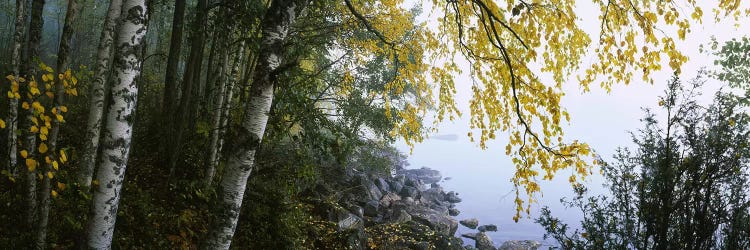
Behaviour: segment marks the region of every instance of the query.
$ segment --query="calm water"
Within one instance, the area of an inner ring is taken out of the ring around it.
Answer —
[[[461,212],[457,219],[477,218],[481,224],[494,224],[498,226],[498,232],[489,232],[488,234],[498,246],[506,240],[537,240],[546,245],[555,244],[553,240],[543,240],[544,229],[533,221],[542,205],[546,205],[550,207],[554,215],[571,224],[577,224],[581,217],[581,212],[564,208],[559,202],[560,198],[564,196],[571,197],[573,193],[567,180],[567,174],[564,173],[551,182],[542,182],[543,196],[538,204],[533,205],[531,217],[526,216],[516,223],[511,219],[515,212],[513,187],[510,180],[514,170],[509,158],[501,151],[499,145],[492,145],[490,149],[483,151],[460,135],[456,141],[434,140],[429,140],[414,147],[413,154],[409,156],[410,168],[419,168],[424,166],[441,171],[443,176],[451,179],[440,182],[446,191],[457,191],[463,201],[456,206]],[[458,235],[477,231],[459,225]],[[408,147],[399,144],[400,149],[408,152]],[[473,241],[465,239],[467,243]]]

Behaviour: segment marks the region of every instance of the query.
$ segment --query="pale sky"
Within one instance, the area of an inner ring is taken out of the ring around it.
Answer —
[[[415,146],[408,160],[414,168],[425,166],[440,170],[444,176],[453,178],[443,183],[445,190],[456,190],[464,201],[457,206],[461,213],[459,219],[475,217],[482,223],[496,223],[499,227],[499,232],[490,234],[496,244],[508,239],[531,239],[540,240],[544,231],[530,219],[523,219],[518,223],[513,223],[512,218],[514,212],[512,186],[509,180],[514,170],[510,160],[503,152],[507,139],[500,135],[497,140],[488,144],[489,148],[483,152],[465,136],[469,129],[468,118],[465,114],[461,119],[441,124],[439,134],[458,134],[457,141],[429,140]],[[581,93],[574,76],[570,76],[571,82],[562,86],[567,95],[562,99],[562,105],[571,115],[571,122],[565,129],[567,142],[576,139],[588,143],[606,160],[610,160],[617,147],[632,145],[628,131],[635,131],[643,126],[640,120],[644,115],[642,107],[657,109],[658,96],[662,95],[667,81],[673,75],[665,62],[662,71],[651,74],[655,85],[640,82],[640,76],[636,75],[633,82],[628,87],[621,84],[613,86],[610,94],[593,85],[590,93]],[[733,20],[715,23],[709,6],[704,6],[704,24],[693,23],[691,29],[685,40],[676,42],[678,47],[690,60],[683,66],[681,78],[685,80],[693,78],[700,67],[712,67],[713,58],[706,54],[700,54],[698,49],[701,44],[707,44],[714,35],[721,45],[723,41],[750,35],[750,28],[735,28]],[[559,198],[572,195],[567,179],[569,172],[564,172],[551,182],[542,182],[543,196],[540,203],[551,207],[554,215],[573,223],[581,215],[576,211],[565,211],[559,203]],[[578,23],[589,34],[598,34],[599,24],[597,17],[600,10],[589,2],[582,2],[577,9],[580,17],[587,18]],[[468,115],[468,101],[471,96],[468,75],[457,76],[457,102],[463,113]],[[708,103],[721,84],[710,80],[703,89],[703,102]],[[600,188],[600,178],[595,177],[589,184],[590,188]],[[408,147],[400,141],[396,146],[407,153]],[[459,232],[471,232],[460,225]],[[469,68],[465,61],[458,64],[465,68]],[[426,3],[423,9],[428,12],[431,8]],[[746,18],[739,23],[748,23]],[[595,39],[591,44],[598,44]],[[541,206],[535,205],[537,211]],[[599,37],[592,35],[592,39]],[[593,13],[588,15],[580,13]]]

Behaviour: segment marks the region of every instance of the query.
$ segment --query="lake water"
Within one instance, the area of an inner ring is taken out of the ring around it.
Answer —
[[[572,225],[577,224],[581,217],[581,212],[565,208],[560,204],[559,199],[564,196],[571,197],[573,193],[565,173],[551,182],[542,182],[543,196],[538,204],[533,204],[531,218],[525,216],[516,223],[512,218],[515,213],[513,187],[510,181],[514,169],[508,157],[495,146],[483,151],[460,135],[456,141],[434,140],[429,140],[414,147],[413,154],[409,156],[410,168],[419,168],[424,166],[440,171],[444,177],[451,178],[440,183],[444,190],[458,192],[462,202],[457,204],[457,208],[462,212],[455,218],[459,220],[470,218],[478,218],[480,225],[489,224],[495,224],[500,229],[496,232],[487,232],[497,246],[508,240],[536,240],[548,246],[555,245],[554,240],[543,240],[544,229],[533,221],[542,205],[549,206],[555,216]],[[459,225],[458,234],[467,233],[472,233],[477,231]],[[408,147],[399,144],[400,149],[408,152]],[[464,239],[468,244],[474,244],[470,239]]]

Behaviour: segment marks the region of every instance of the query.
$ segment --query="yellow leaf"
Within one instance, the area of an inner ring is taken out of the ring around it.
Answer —
[[[65,150],[61,150],[59,151],[60,153],[60,159],[62,163],[65,163],[67,161],[67,157],[64,151]]]
[[[40,143],[40,144],[38,148],[39,152],[43,154],[44,152],[45,154],[48,150],[48,148],[46,144],[44,143]]]
[[[27,150],[22,150],[21,149],[20,154],[24,159],[28,157],[28,153]]]
[[[45,157],[45,162],[48,164],[50,164],[52,161],[50,157],[48,156]]]
[[[54,178],[54,174],[51,172],[47,172],[47,176],[49,179],[53,179]]]
[[[0,128],[5,128],[6,126],[5,122],[3,121],[5,120],[0,119]]]
[[[58,189],[62,191],[66,189],[66,184],[59,182],[57,182],[57,185]]]
[[[33,159],[27,159],[26,158],[25,163],[29,171],[32,172],[34,171],[37,165],[37,162]]]
[[[55,198],[59,195],[58,194],[55,190],[52,190],[51,193],[52,197]]]
[[[30,128],[30,132],[33,133],[35,133],[39,131],[38,127],[37,126],[33,126]]]
[[[59,166],[59,165],[57,161],[53,161],[52,164],[54,169],[57,170],[58,170]]]
[[[68,112],[68,108],[65,106],[60,106],[60,110],[63,112]]]
[[[23,102],[22,104],[22,108],[26,110],[28,110],[30,107],[28,103],[27,102]]]
[[[64,119],[62,115],[56,114],[56,119],[60,122],[64,122]]]

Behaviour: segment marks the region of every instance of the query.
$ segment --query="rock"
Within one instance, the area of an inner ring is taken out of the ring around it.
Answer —
[[[477,234],[475,233],[464,233],[466,234],[461,234],[462,237],[469,238],[469,239],[476,240]]]
[[[410,197],[416,199],[418,199],[420,195],[419,194],[419,190],[414,187],[408,186],[404,186],[399,194],[403,197]]]
[[[364,214],[364,211],[362,207],[357,205],[353,205],[353,204],[349,206],[349,211],[355,215],[361,218]]]
[[[378,187],[372,182],[368,180],[364,183],[365,185],[365,187],[370,199],[373,200],[380,200],[381,196],[382,198],[382,193]]]
[[[340,219],[337,223],[339,231],[340,230],[360,229],[364,229],[364,224],[363,220],[359,217],[353,214],[350,213],[342,219]]]
[[[391,192],[391,188],[389,184],[381,177],[377,177],[379,178],[375,179],[375,185],[379,188],[382,193],[386,193]]]
[[[449,191],[445,196],[445,200],[451,203],[458,203],[462,201],[458,196],[458,194],[452,191]]]
[[[407,169],[399,171],[399,172],[407,177],[414,177],[422,181],[427,184],[437,183],[443,178],[439,171],[430,169],[431,168],[423,167],[419,169]]]
[[[411,216],[413,220],[428,226],[434,230],[446,235],[454,235],[456,231],[458,226],[458,222],[454,219],[446,214],[440,213],[434,210],[425,207],[419,206],[414,207],[406,207],[407,211]]]
[[[397,213],[396,217],[392,219],[392,222],[397,223],[402,223],[407,222],[412,220],[412,218],[407,212],[403,210],[399,210]]]
[[[421,191],[425,190],[424,185],[424,183],[419,179],[413,176],[410,176],[406,178],[405,183],[404,181],[405,186],[409,186],[414,187]]]
[[[461,213],[460,212],[458,209],[454,208],[449,208],[448,211],[449,215],[452,216],[457,216]]]
[[[394,181],[390,183],[390,187],[392,192],[396,193],[400,193],[404,185],[403,181]]]
[[[492,241],[484,232],[481,232],[476,234],[476,238],[475,247],[479,249],[480,250],[496,250]]]
[[[477,250],[474,246],[468,245],[464,245],[463,248],[465,250]]]
[[[387,194],[383,196],[380,200],[380,203],[381,207],[386,208],[390,207],[395,201],[401,200],[401,197],[398,195],[394,193],[387,193]]]
[[[506,241],[497,249],[504,250],[534,250],[538,249],[541,245],[541,243],[537,241],[531,240],[508,240],[510,241]]]
[[[483,225],[478,228],[479,231],[484,232],[490,231],[492,232],[496,232],[498,228],[497,227],[496,225],[492,224],[486,224],[488,225]]]
[[[374,200],[366,203],[364,207],[364,214],[365,216],[376,217],[379,213],[380,208],[379,207],[379,202]]]
[[[469,219],[465,219],[460,221],[460,224],[468,228],[472,229],[476,229],[479,223],[479,221],[475,218],[471,218]]]

